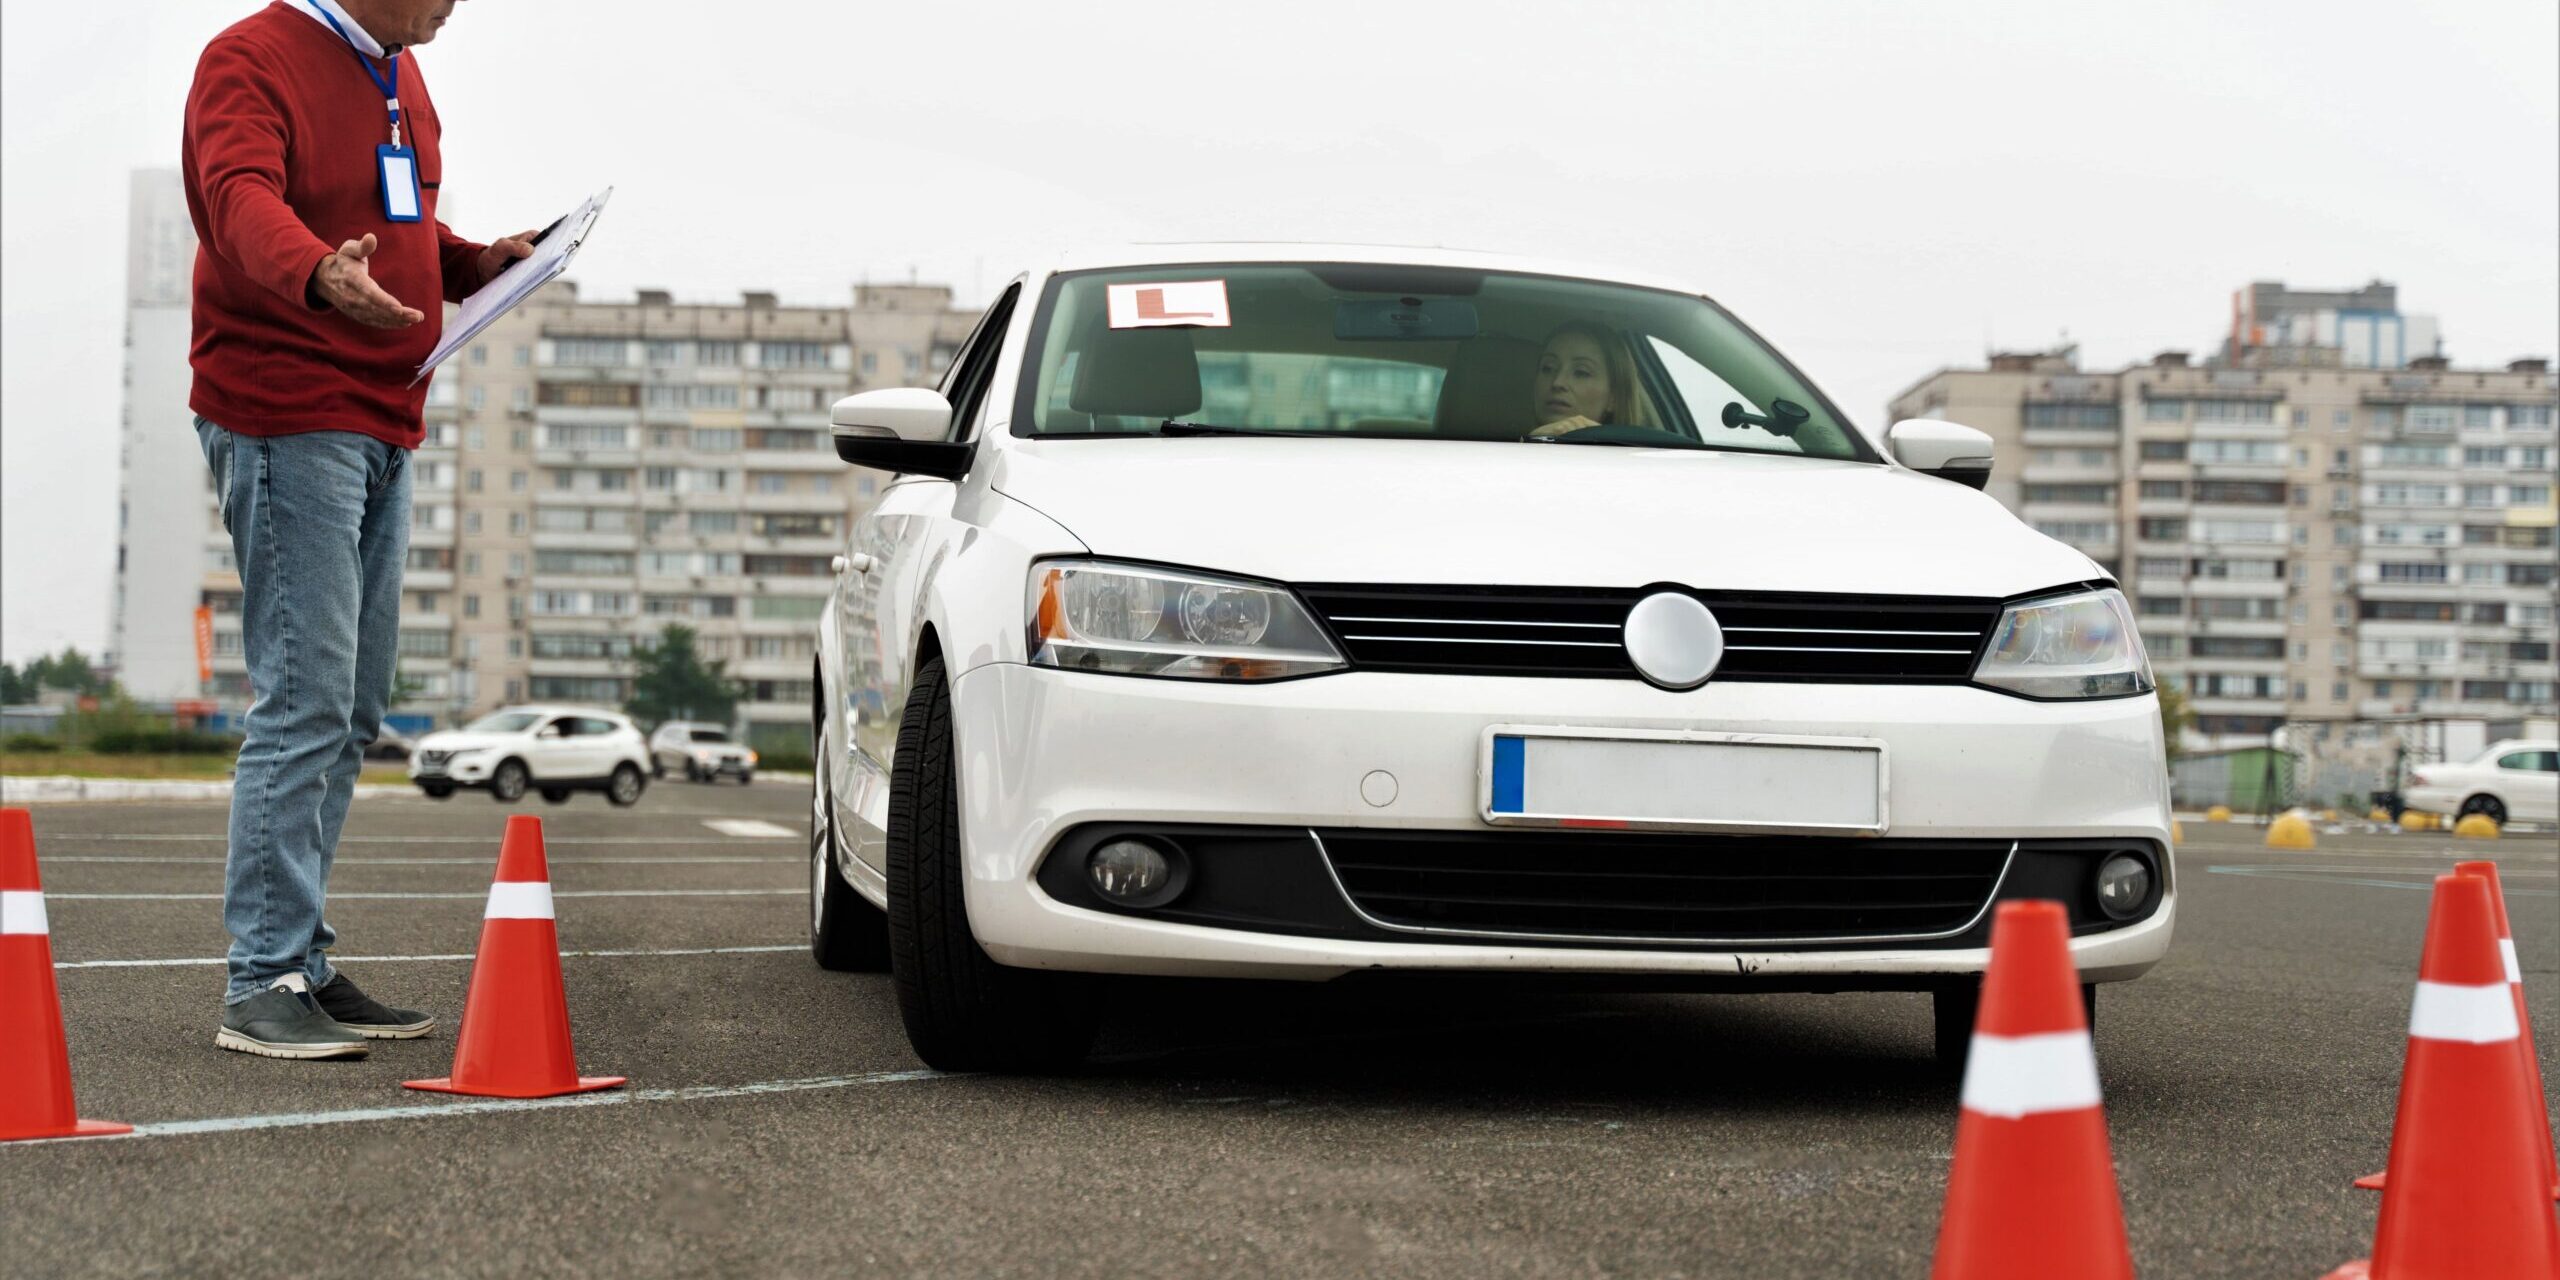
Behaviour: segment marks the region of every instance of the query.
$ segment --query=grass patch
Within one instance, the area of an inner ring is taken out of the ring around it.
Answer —
[[[110,754],[82,751],[19,752],[0,749],[0,774],[19,776],[72,776],[76,777],[222,781],[228,779],[234,762],[230,755],[179,754]],[[398,762],[366,762],[360,781],[367,783],[399,782],[405,780],[405,766]]]

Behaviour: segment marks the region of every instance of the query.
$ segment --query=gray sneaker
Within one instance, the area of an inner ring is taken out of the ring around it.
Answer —
[[[309,994],[279,986],[262,991],[247,1000],[227,1007],[215,1042],[220,1048],[273,1058],[306,1059],[365,1056],[370,1050],[363,1036],[335,1022]]]
[[[369,1039],[404,1039],[424,1036],[435,1027],[435,1019],[428,1014],[386,1006],[363,992],[342,972],[335,972],[329,982],[311,993],[321,1010],[347,1030]]]

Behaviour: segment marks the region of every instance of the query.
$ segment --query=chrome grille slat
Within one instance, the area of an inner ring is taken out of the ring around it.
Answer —
[[[1592,633],[1620,631],[1626,613],[1645,591],[1620,588],[1319,584],[1298,589],[1337,635],[1356,668],[1394,672],[1639,679],[1616,636],[1600,641]],[[1942,684],[1964,682],[2000,613],[1999,601],[1979,598],[1697,591],[1735,641],[1713,681],[1789,681]]]

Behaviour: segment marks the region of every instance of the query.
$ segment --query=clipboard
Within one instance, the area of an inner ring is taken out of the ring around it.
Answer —
[[[418,367],[410,385],[414,386],[505,314],[563,273],[587,237],[614,189],[607,187],[537,234],[532,255],[515,260],[460,304],[437,346]]]

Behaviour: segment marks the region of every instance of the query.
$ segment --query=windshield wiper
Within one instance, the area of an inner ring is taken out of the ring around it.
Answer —
[[[1298,431],[1270,430],[1224,426],[1168,419],[1160,424],[1157,435],[1182,437],[1221,436],[1264,436],[1303,437],[1314,433]]]

